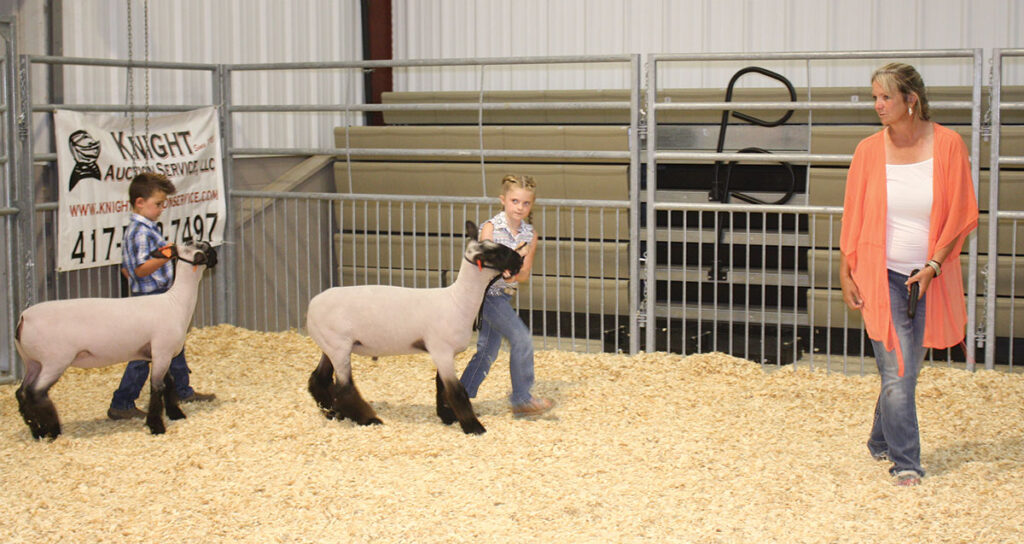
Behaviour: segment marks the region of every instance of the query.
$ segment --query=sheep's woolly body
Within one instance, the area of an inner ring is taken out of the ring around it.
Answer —
[[[464,261],[454,284],[445,288],[417,289],[388,286],[361,286],[332,288],[311,299],[308,312],[309,333],[319,344],[337,349],[351,342],[353,354],[369,356],[385,356],[438,351],[456,353],[466,349],[472,334],[472,323],[478,312],[487,285],[497,272],[490,269],[479,270],[476,266]]]
[[[458,420],[465,433],[483,433],[484,429],[474,414],[465,390],[455,375],[454,356],[468,345],[472,332],[472,323],[479,310],[488,282],[504,270],[516,275],[522,264],[522,257],[511,249],[491,241],[478,241],[476,225],[467,221],[468,243],[457,279],[450,287],[436,289],[417,289],[383,286],[358,286],[333,288],[314,297],[308,306],[307,327],[310,335],[325,353],[309,379],[309,391],[328,418],[349,418],[363,425],[381,423],[374,411],[361,396],[352,381],[350,357],[353,353],[368,356],[396,355],[429,352],[437,368],[437,415],[446,425]]]
[[[68,366],[92,368],[130,360],[153,358],[165,353],[176,354],[181,350],[195,304],[196,290],[188,284],[197,285],[199,273],[183,272],[193,266],[179,262],[177,273],[195,276],[192,278],[179,276],[172,290],[162,295],[117,299],[102,299],[94,298],[44,302],[27,309],[22,315],[18,344],[25,360],[45,362],[39,384],[52,384]]]
[[[172,358],[182,349],[196,303],[198,287],[204,270],[216,263],[216,253],[206,242],[179,247],[173,286],[166,293],[124,299],[94,298],[44,302],[26,309],[21,315],[15,337],[15,344],[25,364],[27,374],[16,394],[23,417],[36,438],[57,436],[60,432],[59,420],[47,392],[69,366],[92,368],[138,359],[152,360],[151,389],[156,392],[164,391],[164,380]],[[164,432],[162,415],[164,404],[159,395],[153,395],[147,422],[154,435]],[[166,398],[168,415],[174,420],[184,416],[177,407],[175,396]]]

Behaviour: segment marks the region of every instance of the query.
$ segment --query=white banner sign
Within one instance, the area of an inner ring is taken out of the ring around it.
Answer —
[[[55,111],[55,127],[59,180],[59,209],[58,270],[64,271],[120,263],[122,237],[133,212],[128,193],[129,185],[136,173],[148,170],[166,175],[178,190],[169,199],[157,224],[170,244],[204,240],[216,245],[222,243],[226,207],[222,172],[219,127],[216,109],[211,107],[183,113],[150,118],[147,132],[137,119],[134,137],[130,119],[120,115],[94,114],[62,110]]]

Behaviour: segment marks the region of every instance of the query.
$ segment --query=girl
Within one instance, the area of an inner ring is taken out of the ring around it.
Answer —
[[[474,398],[498,353],[503,337],[508,339],[510,346],[510,373],[512,385],[511,403],[513,414],[516,418],[541,415],[554,407],[552,400],[532,396],[531,391],[534,381],[534,353],[531,333],[509,301],[516,290],[517,283],[528,281],[537,246],[537,237],[531,224],[531,210],[535,197],[535,182],[530,175],[507,175],[502,180],[502,190],[499,198],[504,210],[481,225],[479,236],[481,240],[490,240],[520,251],[524,258],[520,272],[515,277],[499,278],[488,289],[482,307],[477,350],[460,378],[470,398]]]

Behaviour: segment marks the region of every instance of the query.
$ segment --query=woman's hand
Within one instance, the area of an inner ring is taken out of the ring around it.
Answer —
[[[929,266],[924,266],[918,273],[909,277],[905,284],[909,290],[912,284],[917,283],[919,284],[918,300],[923,297],[929,286],[931,281],[934,277],[934,270]]]
[[[864,303],[858,287],[853,279],[851,270],[847,261],[846,255],[841,253],[840,258],[839,276],[844,301],[851,310],[858,310],[862,308]]]
[[[841,284],[843,299],[847,306],[852,310],[860,310],[863,306],[863,300],[856,284],[851,275],[847,275],[842,277],[841,278]]]

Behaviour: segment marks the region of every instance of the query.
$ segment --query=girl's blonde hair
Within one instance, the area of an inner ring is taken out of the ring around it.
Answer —
[[[876,70],[870,79],[872,83],[877,82],[887,91],[900,93],[906,102],[911,94],[917,95],[918,100],[917,106],[913,108],[914,114],[924,120],[930,120],[930,111],[923,78],[913,66],[902,63],[889,63]]]
[[[533,177],[529,175],[511,174],[507,174],[502,178],[501,185],[501,196],[507,195],[509,191],[515,188],[527,190],[536,194],[536,183]],[[526,219],[528,223],[533,223],[532,218],[532,208]]]

